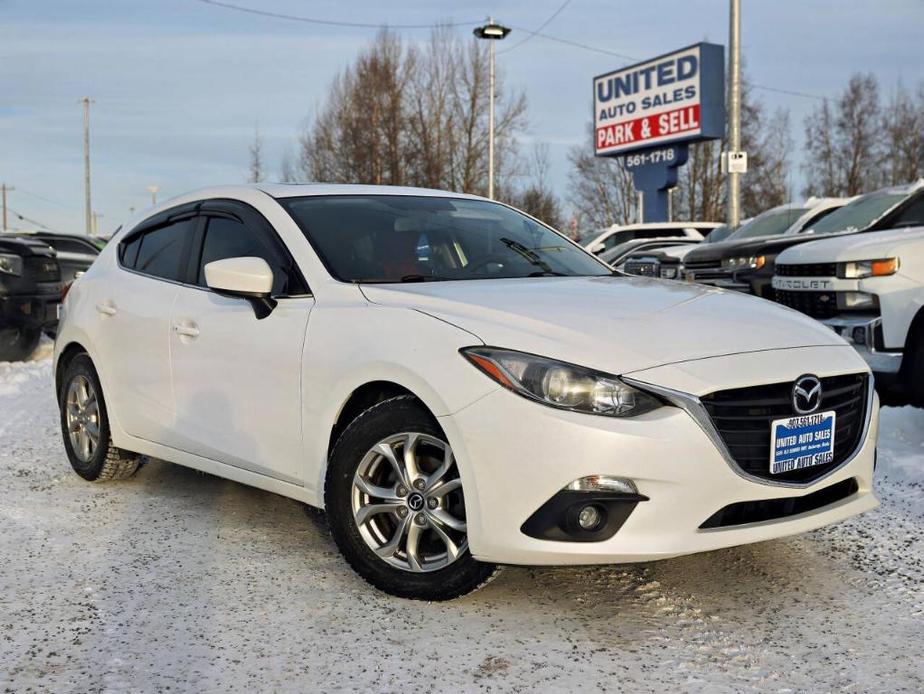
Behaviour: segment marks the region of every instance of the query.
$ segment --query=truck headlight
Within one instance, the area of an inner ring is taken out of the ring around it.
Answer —
[[[678,269],[674,267],[662,267],[660,271],[660,277],[666,279],[676,279],[678,276]]]
[[[471,347],[460,350],[463,356],[494,381],[517,394],[555,408],[614,417],[631,417],[640,415],[662,406],[662,401],[656,397],[627,385],[617,377],[570,364],[526,353],[490,347]]]
[[[730,270],[753,269],[761,269],[766,263],[766,257],[762,255],[758,256],[745,256],[726,258],[722,260],[722,267]]]
[[[859,279],[878,276],[888,276],[896,273],[899,267],[899,262],[898,258],[889,258],[887,259],[855,261],[843,263],[841,268],[840,277],[847,279]]]
[[[7,274],[18,276],[21,276],[23,271],[23,260],[21,256],[10,254],[0,254],[0,272]]]

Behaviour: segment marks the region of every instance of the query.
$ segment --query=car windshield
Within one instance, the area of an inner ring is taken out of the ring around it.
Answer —
[[[610,269],[547,227],[508,207],[487,201],[455,198],[375,195],[348,195],[344,196],[310,196],[279,200],[296,221],[333,276],[347,282],[382,283],[558,276],[603,276],[611,274]]]
[[[724,240],[730,236],[732,230],[726,225],[714,229],[710,232],[708,234],[702,243],[706,244],[719,242]]]
[[[784,233],[801,216],[807,212],[809,208],[791,208],[783,210],[767,212],[756,217],[750,222],[740,227],[728,237],[731,239],[738,240],[758,237],[779,235]]]
[[[816,223],[807,231],[814,234],[821,234],[861,230],[868,227],[887,211],[905,199],[906,195],[880,192],[865,195],[842,207],[823,218]]]

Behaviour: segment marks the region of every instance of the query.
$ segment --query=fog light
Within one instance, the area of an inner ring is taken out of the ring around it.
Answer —
[[[861,346],[866,344],[866,333],[865,328],[859,327],[855,327],[852,331],[852,341],[856,344]]]
[[[583,507],[578,514],[578,524],[583,530],[590,531],[597,529],[602,523],[604,515],[603,509],[596,505],[591,504]]]

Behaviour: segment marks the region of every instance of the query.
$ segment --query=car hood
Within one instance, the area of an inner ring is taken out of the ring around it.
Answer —
[[[750,239],[726,241],[706,246],[700,246],[688,253],[685,260],[689,263],[716,261],[730,257],[760,255],[772,255],[777,254],[788,248],[822,238],[811,234],[787,234]],[[856,232],[845,232],[835,236],[851,235]]]
[[[421,311],[470,332],[485,344],[538,354],[619,375],[666,364],[737,353],[811,346],[846,344],[832,331],[804,315],[754,297],[697,285],[638,277],[606,277],[544,278],[433,282],[409,285],[362,285],[363,294],[373,303]]]
[[[924,227],[913,227],[886,231],[871,232],[825,239],[819,239],[787,250],[778,257],[777,262],[794,264],[822,262],[840,262],[875,259],[899,256],[910,242],[924,242]]]

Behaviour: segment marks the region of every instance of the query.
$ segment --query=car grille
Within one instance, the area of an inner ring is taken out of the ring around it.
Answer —
[[[851,478],[804,496],[741,502],[731,504],[721,509],[699,526],[704,529],[735,526],[750,523],[781,519],[823,508],[854,495],[860,489],[856,479]]]
[[[834,457],[831,463],[796,470],[772,476],[769,471],[771,452],[771,426],[773,420],[796,415],[791,400],[793,384],[789,382],[721,391],[705,396],[701,399],[726,447],[737,465],[744,473],[767,480],[802,483],[813,481],[843,463],[859,444],[866,420],[868,377],[865,373],[821,378],[822,395],[819,411],[834,410],[836,414]]]
[[[622,269],[629,274],[644,276],[655,277],[659,276],[659,265],[658,261],[650,260],[637,260],[631,259],[625,262]]]
[[[838,314],[837,298],[835,292],[829,291],[791,291],[777,289],[775,293],[775,300],[781,304],[799,311],[817,319],[823,319],[830,318]]]
[[[685,262],[684,266],[685,273],[693,273],[696,281],[705,281],[719,279],[728,279],[732,276],[728,270],[721,268],[721,260],[712,260],[708,261],[703,261]]]
[[[775,273],[780,276],[795,277],[834,277],[836,274],[836,263],[812,263],[810,264],[787,264],[783,265],[777,264],[775,268]]]
[[[60,271],[58,263],[54,258],[39,256],[28,256],[24,258],[24,276],[26,274],[36,282],[55,282],[60,281]]]

